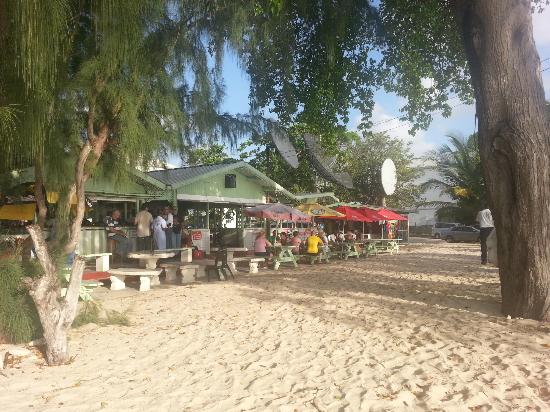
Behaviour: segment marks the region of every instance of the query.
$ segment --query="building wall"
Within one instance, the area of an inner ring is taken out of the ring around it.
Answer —
[[[102,193],[126,195],[131,194],[147,194],[145,188],[139,184],[129,179],[122,183],[118,183],[107,177],[96,177],[90,179],[86,184],[85,191],[91,193]]]
[[[243,199],[250,199],[262,203],[265,199],[265,191],[260,182],[248,177],[236,170],[228,172],[236,175],[236,188],[225,188],[225,173],[221,173],[213,176],[203,178],[190,184],[180,187],[177,191],[179,195],[185,194],[190,195],[228,198]]]

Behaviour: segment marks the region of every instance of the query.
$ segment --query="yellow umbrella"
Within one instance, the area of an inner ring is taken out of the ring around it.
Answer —
[[[324,217],[328,216],[335,217],[340,217],[344,216],[343,214],[330,208],[326,206],[321,205],[318,203],[306,203],[298,206],[295,208],[306,214],[315,217]]]

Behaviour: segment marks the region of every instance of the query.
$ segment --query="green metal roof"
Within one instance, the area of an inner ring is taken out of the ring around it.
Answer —
[[[268,177],[244,161],[216,164],[212,165],[192,166],[172,169],[153,171],[148,172],[148,175],[168,185],[170,185],[175,189],[201,179],[222,173],[226,173],[234,170],[238,170],[250,179],[254,179],[260,182],[267,190],[265,191],[271,191],[282,195],[290,200],[297,201],[296,196]]]
[[[149,176],[167,185],[175,186],[179,186],[184,182],[188,183],[188,181],[212,172],[222,170],[233,164],[215,164],[211,165],[191,166],[179,168],[153,171],[147,172]]]

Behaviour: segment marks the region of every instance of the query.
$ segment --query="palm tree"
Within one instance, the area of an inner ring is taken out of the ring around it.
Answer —
[[[451,141],[428,155],[428,159],[435,163],[434,169],[440,178],[433,178],[422,184],[422,188],[426,190],[431,188],[438,189],[449,197],[454,201],[448,202],[441,201],[435,202],[427,202],[423,204],[438,207],[436,214],[438,218],[451,220],[463,223],[472,223],[485,198],[485,188],[478,147],[477,134],[474,133],[465,139],[454,135],[447,136]]]

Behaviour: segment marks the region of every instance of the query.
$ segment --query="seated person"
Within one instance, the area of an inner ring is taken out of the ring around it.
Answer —
[[[318,236],[322,241],[323,242],[323,246],[322,249],[325,253],[329,251],[329,249],[328,242],[329,244],[328,238],[324,232],[325,231],[320,230]]]
[[[345,240],[348,241],[354,241],[356,239],[356,235],[350,230],[348,230],[345,235]]]
[[[307,244],[307,253],[310,255],[318,255],[319,251],[319,246],[323,246],[323,242],[322,240],[319,236],[318,237],[316,232],[312,231],[311,235],[307,238],[306,242]]]
[[[268,237],[267,241],[268,240],[272,245],[274,245],[280,241],[280,238],[277,232],[277,230],[273,230],[272,235]]]
[[[301,237],[300,239],[298,230],[293,232],[293,236],[290,240],[290,245],[292,245],[293,246],[292,251],[293,255],[294,253],[295,255],[300,253],[300,246],[302,242]]]
[[[108,239],[112,240],[116,242],[116,248],[115,253],[126,259],[127,254],[131,251],[131,244],[126,233],[121,229],[120,220],[121,214],[120,210],[116,209],[110,214],[112,215],[106,217],[104,222],[105,224]]]
[[[282,246],[286,246],[288,242],[287,234],[286,232],[282,232],[280,235],[280,242]]]
[[[267,250],[268,247],[272,247],[272,246],[271,242],[267,240],[266,236],[264,231],[260,231],[256,236],[256,238],[254,244],[254,248],[255,256],[262,257],[269,257]]]

